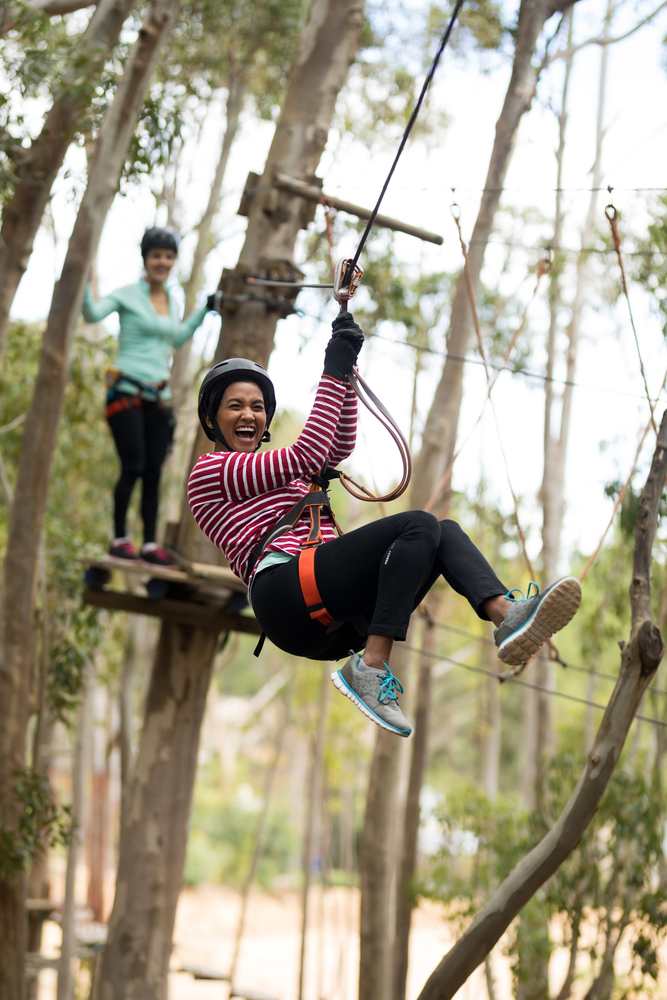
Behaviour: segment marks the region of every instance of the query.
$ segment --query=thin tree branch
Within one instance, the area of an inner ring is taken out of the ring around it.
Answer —
[[[585,41],[558,51],[549,56],[546,56],[542,62],[541,69],[547,68],[550,64],[559,59],[570,59],[578,52],[582,49],[590,45],[598,45],[602,47],[617,43],[626,39],[652,20],[662,10],[667,6],[667,0],[664,0],[655,10],[622,35],[610,38],[606,38],[598,36],[590,38]]]
[[[97,6],[99,0],[28,0],[28,2],[17,4],[10,7],[6,5],[0,18],[0,37],[16,26],[26,12],[33,14],[41,13],[48,17],[68,14],[88,7]]]

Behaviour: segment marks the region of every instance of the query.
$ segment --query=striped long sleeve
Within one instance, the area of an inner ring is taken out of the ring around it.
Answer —
[[[308,492],[311,474],[319,472],[327,459],[333,464],[350,454],[354,446],[356,426],[356,399],[349,398],[346,385],[322,375],[311,412],[297,441],[289,447],[256,454],[233,452],[214,452],[200,457],[190,476],[188,487],[188,497],[193,516],[202,530],[224,553],[236,575],[249,584],[247,566],[250,554],[261,537],[296,503]],[[308,533],[308,518],[302,518],[293,530],[277,539],[266,549],[296,555]],[[335,528],[324,515],[321,531],[325,540],[335,537]]]

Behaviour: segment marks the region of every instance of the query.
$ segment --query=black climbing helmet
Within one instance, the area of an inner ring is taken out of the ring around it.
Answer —
[[[177,255],[180,241],[180,237],[177,231],[172,228],[165,228],[153,227],[145,231],[140,244],[141,254],[144,262],[149,251],[156,248],[171,250]]]
[[[247,359],[239,358],[231,358],[216,364],[205,376],[200,386],[198,402],[198,414],[201,425],[209,440],[223,444],[228,450],[232,450],[223,437],[216,419],[217,410],[227,385],[240,381],[253,382],[259,386],[263,394],[267,420],[265,431],[260,443],[271,439],[268,430],[276,410],[276,402],[274,386],[266,370],[256,363]],[[213,426],[207,423],[207,416]]]

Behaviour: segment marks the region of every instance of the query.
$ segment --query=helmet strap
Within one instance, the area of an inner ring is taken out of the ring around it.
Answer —
[[[208,412],[208,416],[216,441],[222,444],[227,451],[233,451],[223,436],[216,418]]]

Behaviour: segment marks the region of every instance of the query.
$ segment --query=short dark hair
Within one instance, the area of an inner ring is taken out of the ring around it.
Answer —
[[[145,261],[149,251],[157,248],[171,250],[178,255],[178,248],[180,241],[180,237],[177,231],[171,228],[166,228],[152,227],[145,232],[142,238],[140,246],[142,258]]]

